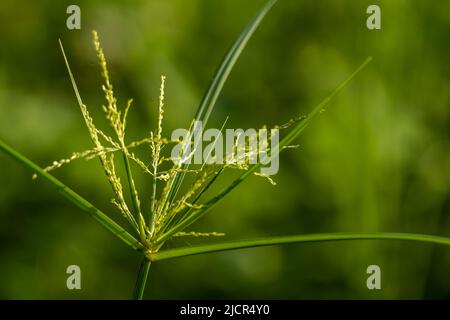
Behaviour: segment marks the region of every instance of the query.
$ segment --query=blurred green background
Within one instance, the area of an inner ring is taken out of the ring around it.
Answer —
[[[280,0],[263,22],[233,70],[211,118],[211,126],[219,126],[228,114],[230,128],[246,128],[285,123],[290,118],[307,113],[370,54],[375,59],[299,138],[300,148],[282,153],[276,187],[257,177],[250,178],[191,229],[226,232],[228,239],[303,233],[359,231],[392,231],[450,235],[450,170],[449,133],[450,72],[450,1],[413,0],[359,1],[345,0]],[[130,115],[129,139],[146,136],[155,123],[160,74],[167,75],[165,131],[187,126],[223,54],[248,21],[266,1],[260,0],[76,1],[81,8],[82,31],[66,30],[66,8],[73,1],[0,1],[0,137],[42,166],[91,146],[57,43],[61,37],[82,95],[94,117],[100,119],[103,99],[100,74],[90,36],[92,28],[99,32],[120,103],[133,96],[135,103]],[[153,265],[145,298],[272,298],[277,299],[328,298],[450,298],[450,251],[448,247],[406,242],[368,241],[362,242],[320,243],[253,249],[164,261]],[[0,299],[54,299],[105,298],[130,299],[140,257],[43,181],[31,180],[31,173],[1,153],[0,162]],[[80,161],[54,172],[57,177],[119,221],[123,221],[109,201],[112,195],[98,161]],[[381,5],[382,29],[374,32],[366,29],[366,7],[371,4]],[[82,267],[82,290],[66,290],[66,266],[74,264]],[[382,290],[368,291],[366,268],[373,263],[382,267]],[[185,238],[167,244],[171,247],[215,240]],[[138,181],[144,189],[150,181]]]

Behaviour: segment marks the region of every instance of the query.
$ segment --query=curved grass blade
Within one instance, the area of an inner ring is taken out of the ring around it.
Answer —
[[[450,246],[450,238],[430,235],[405,233],[325,233],[321,234],[314,234],[274,237],[258,239],[236,241],[212,244],[206,245],[165,250],[155,253],[147,253],[148,260],[156,261],[180,257],[231,250],[277,245],[297,243],[333,241],[354,240],[398,240],[424,242]]]
[[[0,150],[24,166],[31,169],[35,173],[49,182],[64,196],[90,215],[124,242],[134,249],[137,250],[143,250],[144,246],[123,228],[81,196],[50,174],[46,172],[41,168],[30,160],[0,140]]]
[[[184,229],[208,212],[208,211],[243,181],[255,172],[262,164],[258,163],[249,168],[248,170],[235,180],[225,189],[220,193],[205,204],[204,204],[202,208],[195,210],[185,219],[173,227],[158,238],[156,242],[158,243],[166,240],[174,234]],[[345,80],[327,97],[320,103],[301,121],[289,132],[289,134],[280,141],[277,147],[277,153],[270,156],[273,157],[277,155],[283,148],[291,143],[295,138],[299,136],[317,114],[331,102],[334,97],[350,83],[352,79],[372,61],[372,57],[368,57],[349,77]]]
[[[260,11],[248,24],[225,55],[201,102],[195,114],[194,121],[202,121],[202,127],[206,126],[207,121],[228,77],[232,70],[237,60],[251,37],[265,16],[270,10],[277,0],[269,0],[266,4]],[[183,171],[176,175],[172,183],[168,199],[169,203],[172,203],[182,183],[187,171]],[[189,165],[185,164],[182,169],[187,169]],[[199,130],[202,129],[196,126],[193,130]],[[192,138],[194,133],[190,133]]]

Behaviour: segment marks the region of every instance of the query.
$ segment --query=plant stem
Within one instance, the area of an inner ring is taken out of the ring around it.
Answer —
[[[450,246],[450,238],[430,235],[405,233],[325,233],[321,234],[314,234],[274,237],[248,240],[233,241],[192,247],[186,247],[160,251],[153,254],[148,254],[147,258],[152,261],[156,261],[179,257],[230,250],[266,246],[286,244],[293,243],[312,242],[339,241],[344,240],[400,240],[424,242],[447,245]]]
[[[135,212],[135,214],[140,214],[140,206],[138,202],[138,198],[137,191],[135,187],[132,175],[130,164],[127,156],[125,152],[123,152],[123,158],[126,171],[127,179],[129,186],[133,208]]]
[[[129,188],[132,201],[133,207],[135,214],[139,220],[139,235],[142,243],[146,243],[145,223],[141,212],[138,195],[134,182],[129,161],[126,152],[123,152],[123,156]],[[125,148],[125,144],[123,142],[121,147]]]
[[[133,299],[136,300],[142,300],[145,289],[146,284],[149,270],[150,269],[151,261],[149,260],[144,256],[144,257],[140,265],[133,295]]]
[[[150,212],[149,223],[150,233],[150,237],[153,237],[155,224],[155,205],[156,195],[157,181],[158,161],[160,160],[155,157],[154,157],[152,166],[153,166],[152,192],[151,199]],[[155,156],[159,157],[158,146],[154,145],[155,150]]]

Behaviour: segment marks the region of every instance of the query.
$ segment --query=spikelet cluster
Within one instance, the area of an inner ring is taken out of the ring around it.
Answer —
[[[202,197],[220,173],[227,169],[249,170],[249,161],[261,150],[252,150],[247,145],[241,146],[236,145],[236,151],[244,158],[234,159],[237,161],[226,161],[227,155],[221,165],[216,161],[209,161],[210,154],[201,166],[188,168],[182,165],[181,153],[177,159],[164,154],[164,146],[180,141],[171,141],[163,136],[164,101],[166,76],[161,76],[160,94],[158,101],[158,117],[155,122],[155,130],[150,131],[149,135],[140,140],[127,143],[125,137],[128,112],[132,105],[133,100],[129,99],[123,107],[119,106],[110,77],[106,59],[97,32],[92,31],[93,41],[99,62],[103,83],[101,87],[105,97],[105,103],[102,107],[110,126],[111,135],[95,126],[93,119],[90,115],[87,107],[81,100],[63,49],[63,53],[79,103],[80,109],[93,144],[93,148],[85,151],[73,153],[70,157],[55,161],[43,170],[51,171],[78,159],[99,159],[111,187],[113,196],[112,202],[137,234],[145,246],[152,251],[157,251],[161,244],[156,245],[154,241],[159,236],[177,224],[189,217],[193,210],[202,208]],[[134,171],[150,176],[152,190],[150,194],[139,194],[133,176]],[[181,173],[193,175],[192,183],[183,194],[173,197],[173,187]],[[174,236],[188,236],[197,237],[224,236],[221,232],[178,232]],[[131,150],[142,147],[147,147],[149,159],[140,159]],[[116,165],[125,165],[126,177],[120,177],[117,172]],[[141,212],[141,197],[150,203],[147,212]],[[263,139],[262,148],[268,148],[271,137]],[[302,119],[294,119],[279,128],[283,129]],[[168,169],[160,170],[163,163],[171,163]],[[127,181],[128,188],[123,188],[123,181]],[[276,183],[269,177],[264,175],[272,184]],[[222,131],[226,123],[227,118],[222,126]]]

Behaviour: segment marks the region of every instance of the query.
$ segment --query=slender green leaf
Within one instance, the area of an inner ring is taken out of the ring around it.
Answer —
[[[266,4],[260,11],[248,24],[225,55],[200,104],[193,119],[197,121],[202,121],[202,126],[205,127],[211,113],[227,79],[240,55],[251,37],[265,16],[270,10],[277,0],[269,0]],[[182,183],[186,173],[186,171],[184,171],[179,174],[177,174],[172,184],[168,199],[170,203],[173,201]],[[190,166],[186,164],[182,167],[185,169]],[[195,126],[194,130],[201,129],[196,127]],[[198,146],[194,146],[195,149]]]
[[[295,243],[316,242],[332,241],[355,240],[399,240],[423,242],[446,245],[450,246],[450,237],[445,237],[421,234],[399,233],[325,233],[321,234],[297,235],[246,240],[218,243],[206,245],[165,250],[155,253],[148,253],[147,256],[152,261],[156,261],[180,257],[231,250],[267,246]]]
[[[253,166],[230,184],[230,185],[200,208],[194,211],[185,219],[173,227],[158,238],[156,242],[162,242],[166,240],[176,233],[186,228],[209,211],[214,206],[243,181],[255,172],[261,165],[261,162]],[[328,105],[337,94],[347,86],[350,82],[373,58],[369,57],[345,80],[327,97],[320,103],[302,120],[291,130],[287,136],[282,139],[276,148],[277,152],[275,154],[271,154],[271,157],[277,156],[280,151],[286,146],[290,144],[294,139],[300,135],[314,117],[324,108]]]
[[[95,219],[119,238],[134,249],[137,250],[143,250],[144,248],[142,244],[131,235],[123,228],[81,196],[61,182],[52,175],[46,172],[30,160],[6,144],[2,141],[0,141],[0,150],[2,151],[22,165],[29,168],[39,176],[51,183],[60,193]]]

